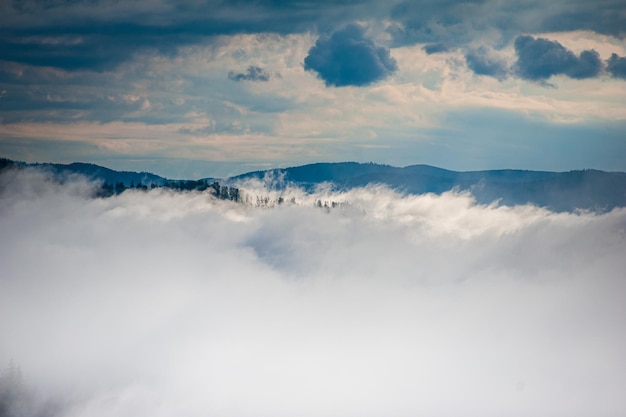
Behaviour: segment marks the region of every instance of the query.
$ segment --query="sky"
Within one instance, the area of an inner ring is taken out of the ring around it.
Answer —
[[[18,409],[7,416],[121,417],[142,416],[309,417],[395,416],[472,417],[573,416],[619,417],[626,415],[626,326],[626,257],[626,208],[604,213],[556,213],[533,206],[476,205],[469,194],[402,195],[378,186],[337,193],[322,188],[312,194],[289,188],[283,195],[287,203],[271,209],[212,198],[211,193],[131,190],[109,198],[91,198],[95,185],[77,177],[61,186],[36,170],[4,171],[0,177],[0,404],[8,369],[20,368],[22,400],[12,403]],[[259,183],[239,184],[246,195],[279,198]],[[317,200],[342,203],[332,210],[314,207]]]
[[[0,156],[28,162],[92,162],[116,169],[153,172],[171,178],[225,177],[259,169],[293,166],[307,163],[342,161],[375,162],[401,166],[422,163],[455,170],[515,168],[561,171],[590,168],[626,172],[626,6],[622,0],[561,0],[538,2],[533,0],[405,1],[353,0],[328,1],[141,0],[10,0],[0,2]]]

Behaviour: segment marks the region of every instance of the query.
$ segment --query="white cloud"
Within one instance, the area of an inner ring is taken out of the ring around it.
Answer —
[[[26,383],[55,398],[62,398],[63,416],[190,415],[259,416],[376,415],[489,416],[622,415],[626,373],[624,323],[626,211],[621,209],[603,215],[558,214],[532,207],[476,206],[468,195],[449,194],[405,197],[377,187],[340,194],[322,190],[311,197],[292,189],[297,204],[264,209],[218,201],[203,193],[178,194],[157,190],[146,193],[127,192],[109,199],[89,199],[90,184],[75,182],[57,187],[36,174],[13,176],[0,176],[0,229],[4,238],[0,253],[0,364],[13,358],[21,364]],[[329,211],[313,207],[316,200],[351,203]],[[248,184],[248,192],[279,196]]]

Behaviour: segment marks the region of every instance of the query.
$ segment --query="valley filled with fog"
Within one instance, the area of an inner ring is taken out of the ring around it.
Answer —
[[[356,188],[341,192],[320,188],[311,194],[295,188],[275,192],[252,180],[236,185],[250,197],[249,204],[217,199],[209,192],[177,192],[165,189],[131,190],[106,198],[93,198],[95,185],[78,177],[62,185],[49,180],[43,173],[30,170],[4,172],[0,177],[0,371],[12,361],[20,365],[23,398],[10,406],[12,416],[126,417],[137,416],[310,417],[329,416],[620,416],[626,414],[626,208],[618,208],[606,213],[554,212],[533,206],[479,205],[467,193],[404,195],[382,187]]]

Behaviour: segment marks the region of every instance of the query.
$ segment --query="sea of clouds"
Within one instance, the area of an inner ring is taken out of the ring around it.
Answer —
[[[556,213],[532,206],[477,205],[468,194],[406,196],[378,186],[339,193],[324,188],[310,195],[298,190],[286,190],[284,203],[271,208],[214,199],[208,192],[128,191],[109,198],[92,198],[94,185],[78,177],[62,185],[49,181],[44,173],[24,169],[0,175],[0,367],[13,361],[20,366],[25,397],[11,411],[15,416],[121,417],[218,416],[222,417],[509,416],[624,416],[626,405],[626,208],[606,213]],[[248,196],[266,196],[273,202],[281,195],[258,184],[239,184]],[[318,200],[328,204],[336,208],[315,207]]]

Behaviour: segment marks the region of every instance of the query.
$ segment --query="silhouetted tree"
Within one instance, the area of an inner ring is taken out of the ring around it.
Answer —
[[[220,184],[217,182],[213,182],[210,186],[214,191],[214,195],[217,197],[221,196],[220,195]]]
[[[238,202],[240,201],[240,192],[238,188],[234,187],[230,187],[229,195],[229,199],[233,201]]]
[[[223,186],[222,188],[221,186],[220,196],[219,196],[220,198],[225,200],[229,199],[229,187],[225,186]]]
[[[113,185],[109,183],[105,183],[100,186],[100,188],[95,195],[98,197],[102,197],[102,198],[111,196],[115,193],[115,189]]]
[[[126,187],[123,182],[117,182],[115,188],[115,193],[118,194],[119,194],[125,191],[126,189]]]

